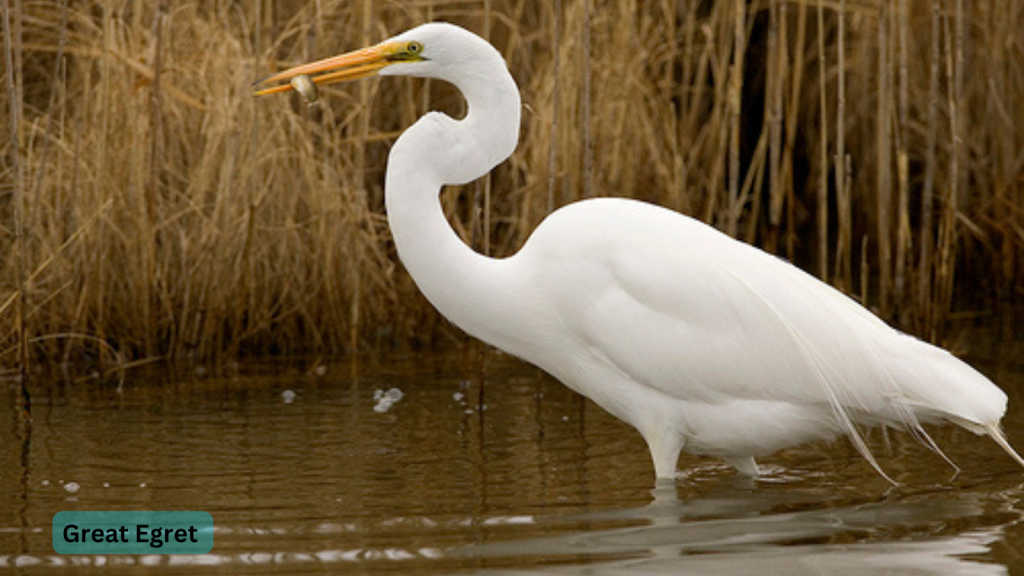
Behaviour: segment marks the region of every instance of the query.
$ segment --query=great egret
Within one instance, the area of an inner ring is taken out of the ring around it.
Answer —
[[[756,457],[808,441],[847,434],[861,454],[883,475],[856,426],[900,426],[941,454],[920,424],[947,421],[991,438],[1024,467],[998,426],[1008,404],[1006,395],[987,378],[946,351],[896,331],[850,298],[792,265],[684,215],[640,201],[606,198],[575,202],[548,215],[517,254],[500,260],[478,254],[460,240],[445,218],[438,196],[443,185],[467,183],[484,175],[514,152],[520,127],[520,93],[501,55],[485,40],[455,25],[431,22],[365,49],[289,69],[256,83],[265,84],[310,74],[317,85],[380,74],[435,78],[454,84],[467,99],[467,114],[459,121],[437,111],[424,115],[396,141],[389,155],[385,186],[387,216],[399,256],[421,291],[444,316],[471,335],[535,364],[638,430],[648,444],[658,478],[674,478],[680,451],[720,457],[744,474],[757,475]],[[256,92],[262,94],[291,90],[285,82]]]

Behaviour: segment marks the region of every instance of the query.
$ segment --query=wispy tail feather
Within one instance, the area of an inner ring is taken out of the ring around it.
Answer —
[[[1009,443],[1004,433],[999,426],[998,422],[984,424],[985,433],[989,436],[1009,455],[1019,464],[1024,468],[1024,460]]]
[[[954,469],[956,475],[961,472],[960,467],[952,461],[938,445],[927,431],[919,424],[915,423],[913,426],[909,427],[912,435],[923,445],[938,455],[950,466]]]

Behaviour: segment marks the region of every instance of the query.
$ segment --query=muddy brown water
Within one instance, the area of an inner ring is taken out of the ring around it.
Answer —
[[[953,429],[935,430],[935,438],[962,470],[956,476],[946,463],[901,434],[871,437],[883,467],[901,484],[894,488],[874,473],[844,441],[801,446],[762,460],[766,474],[755,480],[743,479],[715,460],[683,455],[678,482],[655,485],[647,450],[638,434],[536,369],[499,353],[475,351],[363,357],[327,364],[304,361],[244,364],[219,377],[132,375],[121,385],[49,383],[34,394],[32,433],[20,434],[10,401],[0,416],[0,572],[23,574],[79,573],[360,574],[983,574],[1024,573],[1024,473],[990,441]],[[52,515],[61,510],[206,510],[215,518],[215,544],[211,554],[192,556],[57,555],[50,540]],[[1011,408],[1004,425],[1012,442],[1024,446],[1024,340],[989,343],[970,360],[1010,392]]]

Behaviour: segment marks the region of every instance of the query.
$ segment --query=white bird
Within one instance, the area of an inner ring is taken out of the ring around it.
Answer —
[[[477,338],[535,364],[638,430],[650,449],[657,478],[675,478],[679,452],[717,456],[747,475],[759,473],[754,459],[786,447],[845,434],[879,473],[885,476],[862,438],[858,425],[901,427],[941,454],[920,424],[950,422],[990,437],[1024,467],[1000,428],[1008,397],[987,378],[946,351],[895,330],[844,294],[779,258],[731,238],[698,220],[641,201],[607,198],[578,201],[549,214],[517,253],[502,260],[481,255],[462,242],[445,218],[439,198],[441,187],[475,181],[512,154],[518,141],[521,105],[518,88],[499,52],[481,38],[452,24],[428,23],[365,49],[289,69],[256,83],[283,81],[305,73],[318,85],[379,74],[435,78],[454,84],[466,98],[467,112],[461,121],[437,112],[428,113],[402,134],[390,151],[385,186],[387,216],[399,256],[424,296],[451,322]],[[286,83],[258,91],[257,95],[291,90]]]

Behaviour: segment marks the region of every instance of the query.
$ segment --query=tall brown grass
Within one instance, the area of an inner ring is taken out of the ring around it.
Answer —
[[[281,67],[355,48],[428,20],[449,20],[488,36],[505,56],[525,95],[523,139],[516,154],[483,182],[446,193],[444,201],[457,232],[496,257],[513,253],[550,209],[590,194],[638,197],[690,214],[794,261],[848,291],[910,331],[933,339],[951,313],[995,313],[1024,290],[1024,4],[1018,0],[837,1],[517,0],[377,2],[202,2],[6,0],[1,126],[11,127],[0,153],[0,364],[17,365],[22,342],[41,360],[203,359],[304,351],[327,353],[377,346],[431,346],[460,338],[422,299],[394,256],[383,211],[382,177],[389,143],[420,114],[433,107],[459,114],[463,103],[451,88],[436,82],[390,78],[328,88],[319,105],[307,108],[294,97],[252,98],[251,81]]]

